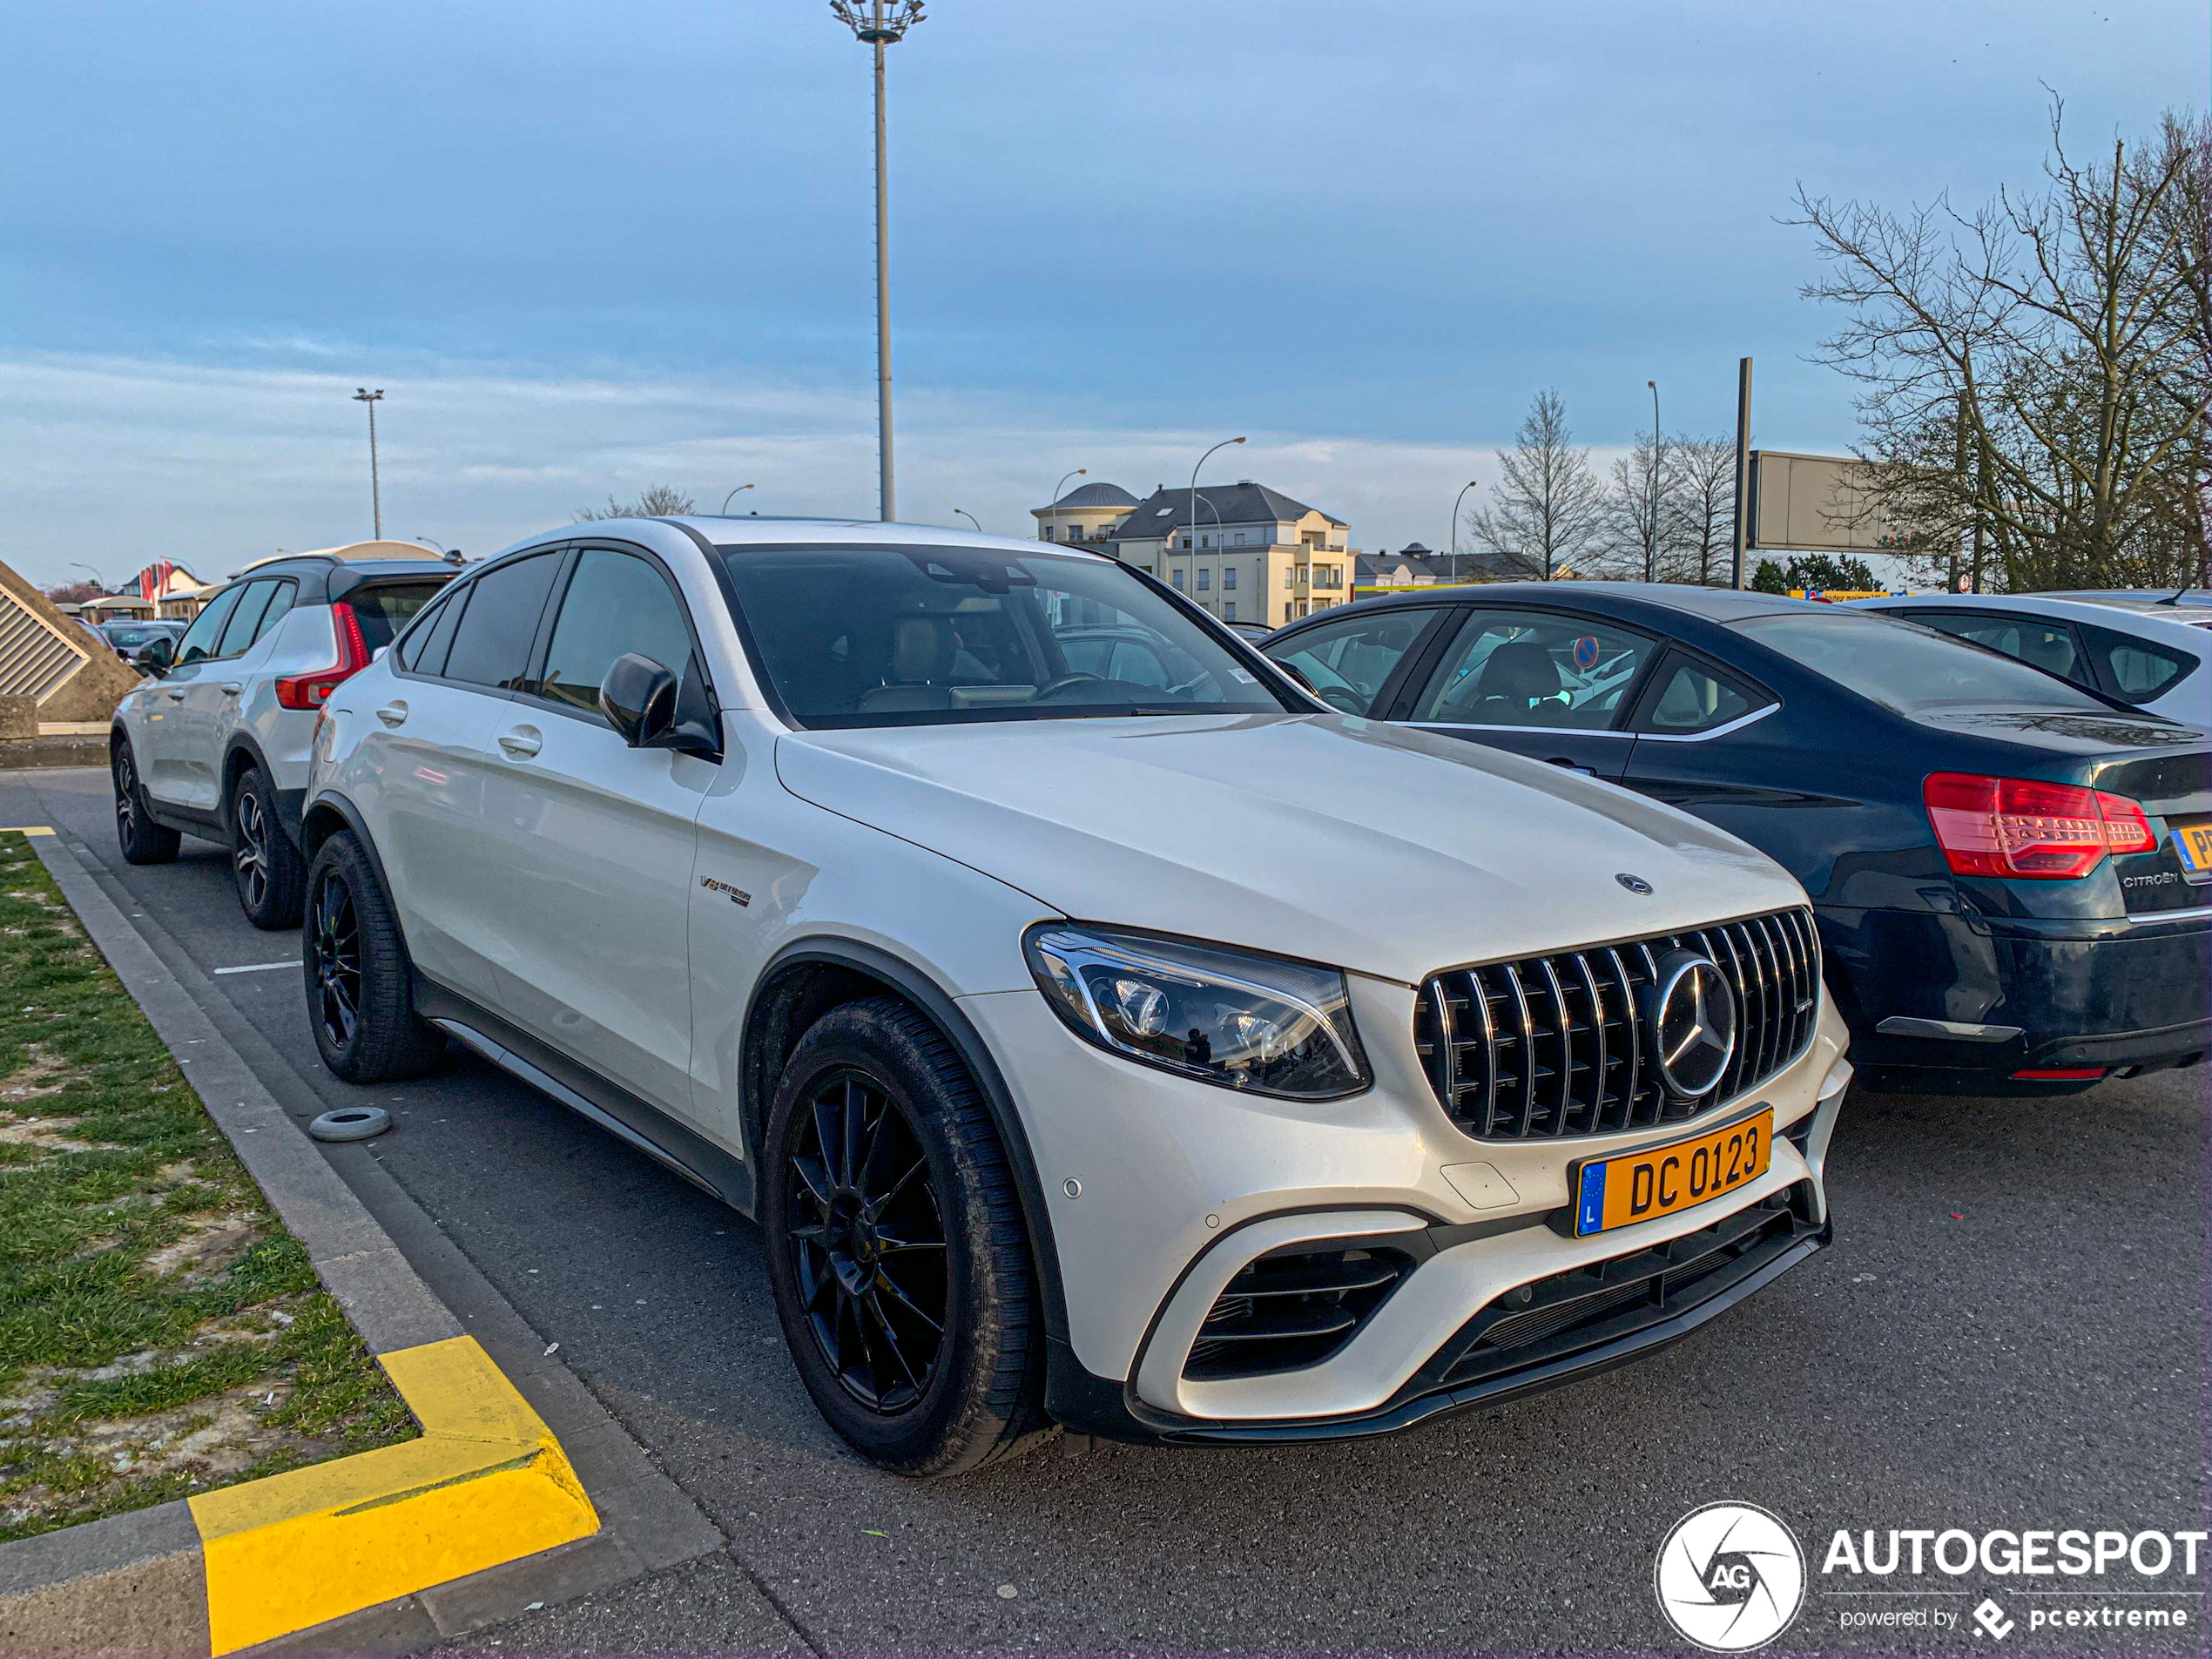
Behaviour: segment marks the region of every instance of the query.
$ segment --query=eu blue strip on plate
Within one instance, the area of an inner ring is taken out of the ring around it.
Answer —
[[[1580,1174],[1576,1231],[1581,1236],[1602,1230],[1605,1180],[1605,1164],[1602,1162],[1595,1162],[1584,1166]]]

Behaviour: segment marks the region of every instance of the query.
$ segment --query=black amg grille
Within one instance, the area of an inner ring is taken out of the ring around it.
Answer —
[[[1682,1119],[1756,1086],[1801,1054],[1813,1034],[1820,980],[1819,947],[1811,913],[1795,909],[1614,946],[1491,964],[1433,975],[1422,987],[1413,1022],[1416,1045],[1438,1098],[1461,1129],[1480,1140],[1605,1134]],[[1734,988],[1737,1022],[1737,1050],[1716,1089],[1696,1100],[1674,1096],[1662,1084],[1640,992],[1656,981],[1659,957],[1679,947],[1710,956]]]
[[[1256,1376],[1318,1364],[1339,1348],[1413,1268],[1413,1257],[1397,1250],[1303,1244],[1261,1257],[1238,1271],[1211,1309],[1185,1364],[1184,1375],[1196,1380]]]

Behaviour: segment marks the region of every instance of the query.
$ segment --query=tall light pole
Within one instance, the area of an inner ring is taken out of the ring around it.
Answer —
[[[967,512],[963,509],[954,509],[955,516],[967,517],[978,534],[984,534],[982,528],[972,514]]]
[[[1466,492],[1477,487],[1479,481],[1471,480],[1462,487],[1455,499],[1450,525],[1450,550],[1456,562],[1457,554],[1457,536],[1460,509]],[[1456,583],[1458,573],[1455,562],[1451,575]]]
[[[895,518],[887,267],[887,158],[885,91],[885,53],[887,45],[899,42],[924,16],[922,0],[829,0],[833,15],[852,30],[858,40],[873,47],[873,64],[876,204],[876,276],[879,393],[880,518],[887,523]]]
[[[1749,521],[1747,515],[1749,484],[1749,457],[1753,359],[1748,356],[1739,359],[1739,370],[1731,539],[1731,587],[1741,590],[1744,585],[1743,570]]]
[[[381,388],[373,391],[359,388],[353,399],[368,405],[372,472],[373,539],[381,540],[381,485],[379,478],[374,405],[386,395]]]
[[[1204,453],[1194,465],[1190,489],[1190,525],[1194,558],[1196,548],[1196,509],[1198,495],[1197,485],[1197,475],[1204,461],[1221,448],[1244,444],[1247,439],[1241,435],[1216,444]]]
[[[1048,540],[1058,542],[1057,534],[1061,496],[1069,479],[1080,475],[1087,475],[1087,469],[1078,468],[1066,474],[1055,486],[1050,503],[1051,516]]]
[[[721,505],[720,515],[727,515],[730,502],[737,493],[753,489],[755,485],[749,483],[735,488],[725,495],[725,502]]]
[[[1647,583],[1656,582],[1657,520],[1659,496],[1659,475],[1662,455],[1659,397],[1655,380],[1646,382],[1651,391],[1654,410],[1654,437],[1649,489],[1647,543],[1644,578]]]

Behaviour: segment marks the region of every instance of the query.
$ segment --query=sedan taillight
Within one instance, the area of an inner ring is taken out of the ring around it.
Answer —
[[[319,711],[339,685],[368,664],[370,657],[359,619],[352,605],[341,602],[330,606],[336,639],[339,661],[334,666],[309,674],[277,678],[273,689],[280,705],[289,710]]]
[[[2085,787],[2034,780],[1945,772],[1925,778],[1923,795],[1935,835],[1954,874],[2047,880],[2074,879],[2089,874],[2107,854],[2148,851],[2155,845],[2143,807],[2131,799]]]

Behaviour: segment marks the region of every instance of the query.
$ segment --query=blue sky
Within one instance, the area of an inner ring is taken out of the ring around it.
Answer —
[[[893,57],[894,303],[904,516],[1015,530],[1070,467],[1144,491],[1233,432],[1253,440],[1221,475],[1257,475],[1349,519],[1362,547],[1443,539],[1451,493],[1491,464],[1534,388],[1555,385],[1601,460],[1646,423],[1656,377],[1670,429],[1728,430],[1737,356],[1758,359],[1758,441],[1791,449],[1844,447],[1852,435],[1848,387],[1804,360],[1829,322],[1796,293],[1815,268],[1804,233],[1784,224],[1793,186],[1893,203],[2033,180],[2051,85],[2083,145],[2205,100],[2209,24],[2201,3],[1459,5],[942,0]],[[42,581],[179,556],[211,576],[230,561],[367,535],[366,446],[354,384],[384,386],[386,530],[489,550],[607,495],[668,481],[712,505],[735,483],[764,511],[873,510],[872,218],[867,57],[816,0],[310,7],[209,0],[191,8],[76,0],[6,10],[0,201],[0,554]]]

